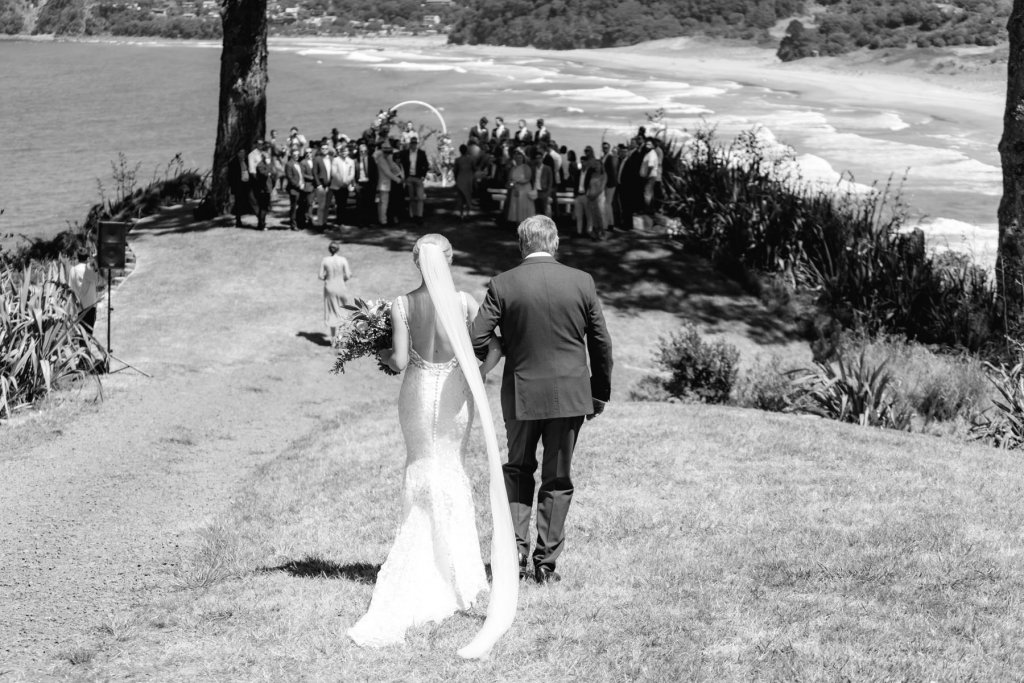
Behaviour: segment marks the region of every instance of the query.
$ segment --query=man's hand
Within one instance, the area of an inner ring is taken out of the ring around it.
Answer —
[[[586,416],[586,420],[591,420],[603,413],[607,402],[594,398],[593,401],[593,413]]]

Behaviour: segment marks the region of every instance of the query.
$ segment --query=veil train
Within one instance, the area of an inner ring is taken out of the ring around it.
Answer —
[[[474,639],[457,652],[462,658],[486,658],[493,646],[512,624],[516,615],[519,585],[517,552],[492,415],[459,300],[445,255],[440,248],[432,244],[423,244],[420,249],[419,260],[420,270],[436,312],[436,318],[446,333],[474,398],[485,440],[488,459],[489,479],[489,496],[493,528],[491,550],[492,585],[486,620]]]

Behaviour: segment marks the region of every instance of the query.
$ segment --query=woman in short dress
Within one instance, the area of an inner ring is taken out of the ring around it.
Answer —
[[[351,270],[347,259],[339,254],[341,243],[333,240],[328,247],[330,254],[322,260],[318,277],[324,282],[324,308],[325,324],[329,329],[332,346],[336,343],[338,326],[340,327],[345,306],[351,304],[351,297],[348,292],[346,283],[351,277]]]

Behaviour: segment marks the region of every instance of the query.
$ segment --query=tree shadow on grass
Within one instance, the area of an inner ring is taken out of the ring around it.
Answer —
[[[307,332],[301,331],[296,333],[296,336],[304,339],[318,346],[325,347],[331,346],[331,341],[324,332]]]
[[[651,311],[663,311],[716,328],[731,322],[743,323],[751,340],[760,344],[784,344],[801,338],[793,324],[766,309],[763,303],[698,255],[686,252],[681,244],[655,232],[625,231],[610,232],[603,242],[571,236],[571,222],[563,218],[558,221],[560,233],[559,260],[567,265],[582,269],[593,276],[602,300],[627,315]],[[350,231],[342,239],[347,243],[373,246],[408,254],[419,237],[426,233],[435,232],[445,235],[453,244],[455,269],[465,268],[472,274],[488,278],[516,266],[521,259],[514,229],[497,225],[494,213],[479,213],[465,221],[457,220],[446,197],[447,189],[434,189],[424,224]]]
[[[293,560],[275,567],[262,567],[256,571],[266,573],[280,571],[299,578],[318,578],[343,579],[364,584],[375,584],[381,565],[366,563],[351,563],[342,565],[315,557],[309,557],[299,560]]]

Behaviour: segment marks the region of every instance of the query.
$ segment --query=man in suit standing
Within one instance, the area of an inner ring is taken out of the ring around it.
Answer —
[[[543,156],[538,152],[534,156],[531,162],[533,169],[532,188],[535,194],[535,212],[540,215],[551,216],[551,200],[554,189],[554,174],[550,165],[546,163]]]
[[[475,139],[481,148],[487,148],[490,138],[490,134],[488,128],[488,120],[486,117],[482,117],[477,125],[471,128],[469,134],[469,139]]]
[[[510,139],[511,133],[504,123],[503,117],[497,115],[496,120],[496,125],[492,133],[491,139],[495,145],[499,145]]]
[[[424,181],[430,167],[425,151],[419,149],[418,140],[414,139],[410,141],[408,149],[399,152],[398,159],[404,175],[407,192],[409,216],[415,222],[422,222],[425,199],[425,192]]]
[[[355,181],[357,204],[357,211],[360,217],[360,222],[363,227],[371,227],[375,219],[375,196],[378,179],[376,164],[365,141],[360,141],[358,148],[358,154],[355,160]]]
[[[305,187],[301,162],[302,154],[298,147],[291,149],[289,160],[285,163],[285,175],[289,198],[289,226],[291,230],[305,229],[308,212],[308,197]]]
[[[518,226],[519,246],[524,258],[520,265],[493,278],[470,332],[477,357],[484,358],[496,328],[500,328],[505,360],[500,402],[508,436],[508,460],[503,469],[519,553],[520,577],[528,576],[529,534],[538,444],[542,444],[541,484],[538,494],[537,539],[533,554],[535,580],[540,584],[561,580],[554,567],[564,545],[566,518],[574,490],[570,470],[574,448],[584,419],[600,415],[611,394],[612,345],[592,276],[559,263],[554,258],[558,245],[557,227],[548,216],[532,216]]]
[[[333,162],[329,143],[325,140],[319,147],[319,151],[313,161],[314,185],[314,199],[317,211],[314,223],[318,228],[326,226],[330,197],[331,174]]]
[[[337,155],[333,157],[330,181],[330,189],[333,194],[336,211],[337,224],[338,228],[343,228],[346,211],[349,199],[350,189],[355,180],[355,162],[350,158],[348,143],[340,140],[337,146]]]
[[[610,230],[615,231],[616,219],[614,208],[614,199],[618,182],[619,158],[616,152],[608,142],[602,142],[602,163],[606,177],[605,198],[603,210],[604,214],[604,223]]]

